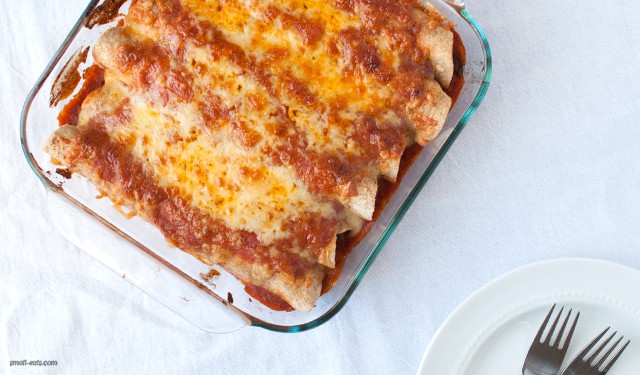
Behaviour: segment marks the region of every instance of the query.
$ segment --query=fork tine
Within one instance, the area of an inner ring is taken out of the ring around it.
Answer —
[[[616,348],[625,336],[621,336],[602,356],[594,366],[596,369],[600,369],[604,363],[611,354]]]
[[[603,375],[607,373],[615,363],[630,343],[630,340],[627,340],[627,341],[623,346],[606,365],[604,369],[602,370],[601,374]]]
[[[563,337],[564,332],[570,317],[572,313],[572,309],[570,309],[563,323],[557,336],[557,338],[553,345],[559,348],[560,348],[560,344]]]
[[[576,358],[580,358],[583,362],[586,355],[597,343],[608,331],[611,327],[608,327],[595,338],[578,354]]]
[[[540,342],[545,329],[556,306],[556,304],[554,304],[551,308],[543,323],[541,325],[537,334],[535,338],[535,341]]]
[[[557,316],[548,332],[547,336],[545,339],[544,343],[550,345],[551,347],[551,340],[554,332],[561,316],[564,308],[564,306],[563,306]]]
[[[604,342],[600,344],[589,358],[585,360],[587,363],[592,364],[599,354],[613,338],[616,335],[617,331],[616,331],[607,338]]]
[[[580,317],[580,312],[578,312],[575,318],[567,336],[562,345],[563,345],[563,350],[569,349],[568,348],[569,344],[571,340],[577,324],[578,320]]]

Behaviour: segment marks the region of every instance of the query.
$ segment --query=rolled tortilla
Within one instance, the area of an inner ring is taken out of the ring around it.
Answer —
[[[389,158],[381,160],[379,164],[379,168],[381,176],[382,177],[391,182],[395,182],[400,168],[401,157],[396,158]]]
[[[364,179],[358,187],[358,194],[352,197],[348,200],[347,205],[352,211],[361,217],[366,220],[372,220],[374,209],[375,211],[375,201],[377,193],[378,184],[377,179],[369,177]]]
[[[429,55],[428,59],[434,69],[435,78],[444,88],[448,88],[452,80],[454,68],[453,57],[453,33],[450,31],[441,27],[437,27],[431,30],[428,26],[423,26],[419,33],[417,38],[418,46],[423,49],[429,51]]]
[[[125,47],[134,45],[134,41],[128,33],[121,28],[112,28],[107,30],[99,37],[94,46],[92,51],[94,59],[99,66],[112,72],[116,78],[124,82],[129,81],[131,77],[126,74],[125,71],[118,60],[118,51],[122,51]]]
[[[417,41],[418,47],[422,49],[427,53],[428,59],[434,69],[435,79],[441,84],[443,88],[448,88],[452,79],[454,70],[453,55],[453,32],[443,27],[440,19],[430,19],[429,15],[422,9],[415,9],[413,13],[414,17],[419,21],[422,26],[417,36]]]
[[[406,109],[408,116],[416,130],[416,141],[420,144],[424,146],[436,137],[442,128],[449,112],[452,102],[451,98],[445,93],[437,82],[430,80],[425,80],[424,94],[417,98],[411,100],[407,105]]]

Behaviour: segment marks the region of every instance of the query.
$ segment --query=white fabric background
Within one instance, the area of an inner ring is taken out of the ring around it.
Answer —
[[[27,93],[85,6],[87,0],[0,0],[0,157],[2,168],[0,183],[0,373],[130,374],[137,373],[310,373],[327,374],[414,373],[428,341],[449,313],[468,295],[494,277],[512,269],[542,259],[572,256],[603,258],[640,268],[640,43],[639,2],[588,0],[541,1],[469,0],[468,7],[486,31],[494,53],[494,77],[485,102],[437,170],[347,305],[333,320],[318,328],[302,334],[280,334],[250,327],[224,336],[200,331],[123,280],[60,236],[45,213],[44,191],[23,158],[18,139],[19,114]],[[9,359],[56,359],[60,366],[53,368],[8,368]]]

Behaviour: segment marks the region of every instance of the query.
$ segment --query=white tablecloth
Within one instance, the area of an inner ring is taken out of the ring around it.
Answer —
[[[637,20],[640,1],[563,0],[547,1],[469,0],[468,8],[487,32],[494,56],[494,77],[485,102],[449,152],[345,308],[335,318],[318,328],[301,334],[280,334],[250,327],[231,334],[217,335],[202,332],[147,296],[61,237],[45,213],[45,193],[23,158],[18,135],[19,114],[27,93],[85,6],[87,0],[0,0],[0,125],[0,157],[3,175],[0,182],[0,373],[54,373],[77,374],[110,373],[283,373],[354,374],[415,372],[425,347],[448,314],[474,290],[498,275],[531,262],[555,257],[595,257],[640,268],[640,24]],[[58,367],[36,369],[9,367],[9,360],[58,360]]]

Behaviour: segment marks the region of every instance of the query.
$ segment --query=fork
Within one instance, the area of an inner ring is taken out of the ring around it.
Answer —
[[[618,359],[630,343],[629,339],[608,361],[607,360],[622,341],[625,336],[621,336],[596,363],[595,360],[602,351],[617,333],[617,331],[612,334],[598,346],[592,354],[587,358],[586,356],[605,335],[609,331],[610,327],[608,327],[602,332],[592,341],[574,358],[570,364],[562,373],[562,375],[603,375],[607,373]]]
[[[572,309],[570,310],[557,334],[554,342],[551,341],[554,336],[555,331],[564,307],[562,307],[556,318],[550,328],[544,341],[542,341],[543,334],[549,322],[556,305],[555,303],[551,308],[540,328],[530,348],[525,360],[522,371],[523,375],[531,374],[538,375],[557,375],[566,354],[569,344],[574,332],[580,313],[578,312],[564,341],[561,346],[560,344],[567,324],[572,313]],[[528,369],[528,373],[524,372]]]

